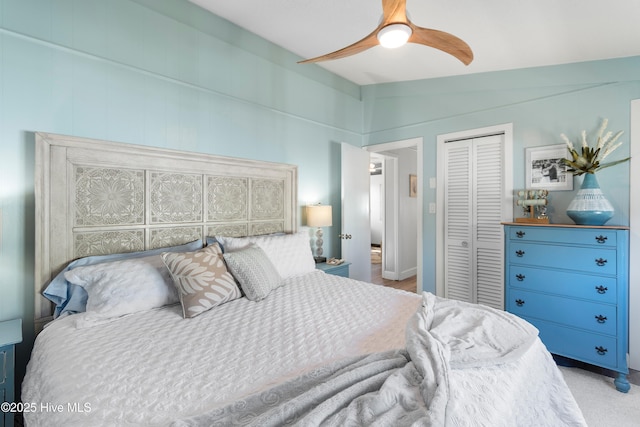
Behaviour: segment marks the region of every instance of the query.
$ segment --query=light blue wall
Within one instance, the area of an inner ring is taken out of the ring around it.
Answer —
[[[513,159],[515,189],[525,189],[525,147],[563,144],[559,135],[563,132],[575,141],[583,129],[594,134],[603,118],[609,118],[609,129],[614,131],[623,130],[625,144],[607,159],[613,160],[629,157],[630,100],[640,98],[640,57],[629,58],[558,66],[488,73],[466,76],[369,86],[363,87],[365,140],[366,145],[418,137],[424,137],[424,168],[423,185],[424,191],[423,244],[424,290],[435,292],[435,215],[427,213],[428,203],[436,201],[436,192],[428,187],[428,178],[436,176],[436,143],[437,135],[513,122],[514,136]],[[616,214],[607,224],[629,225],[629,162],[599,172],[597,176],[603,190],[616,209]],[[553,223],[573,223],[565,214],[566,208],[580,185],[582,178],[574,178],[574,191],[551,192],[549,213]],[[514,215],[519,215],[521,211],[514,208]]]
[[[508,122],[514,122],[514,164],[524,165],[524,147],[559,143],[558,134],[562,131],[576,137],[581,129],[593,130],[602,116],[610,119],[611,129],[629,131],[629,99],[640,98],[640,58],[374,86],[360,87],[312,65],[297,65],[299,58],[200,9],[184,0],[0,0],[0,207],[2,211],[2,237],[0,243],[0,320],[23,317],[26,340],[18,349],[19,378],[32,344],[34,241],[33,132],[42,131],[185,150],[298,164],[300,205],[317,201],[334,205],[334,224],[340,224],[340,141],[345,141],[358,146],[424,136],[425,177],[434,176],[436,135]],[[611,222],[628,225],[628,165],[619,165],[598,176],[603,187],[619,212]],[[434,290],[435,217],[426,213],[423,219],[425,289]],[[339,255],[339,241],[330,237],[338,233],[325,232],[329,255]],[[554,195],[554,210],[561,215],[571,195]],[[523,171],[515,168],[515,188],[524,186]],[[426,189],[424,204],[435,201],[435,192]],[[619,157],[629,152],[626,146],[616,153]]]
[[[314,66],[295,64],[299,58],[196,7],[184,0],[0,0],[0,207],[2,211],[2,233],[0,259],[0,319],[24,318],[25,343],[18,348],[19,372],[24,368],[33,338],[34,198],[34,131],[42,131],[145,145],[296,164],[299,168],[299,204],[319,202],[336,206],[334,223],[339,225],[340,210],[339,141],[362,145],[362,105],[358,86]],[[329,255],[338,254],[340,243],[333,232],[325,232]]]

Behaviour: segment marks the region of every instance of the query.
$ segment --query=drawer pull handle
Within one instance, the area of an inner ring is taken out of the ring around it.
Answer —
[[[598,258],[600,259],[596,259],[595,262],[598,266],[604,266],[607,262],[607,260],[602,258]]]
[[[526,233],[523,231],[517,231],[516,234],[517,237],[520,238],[524,237]]]
[[[518,250],[514,253],[516,253],[517,257],[523,257],[525,253],[526,252],[522,250]]]
[[[608,288],[601,285],[600,286],[596,286],[595,288],[599,294],[605,294],[607,292]]]
[[[595,320],[596,319],[598,323],[603,324],[606,322],[607,318],[606,316],[598,315],[599,316],[595,316]]]
[[[604,236],[600,235],[596,237],[595,238],[597,242],[597,243],[604,244],[606,242],[607,238],[607,236]]]
[[[525,301],[520,299],[517,299],[515,302],[518,307],[522,307],[524,305]]]
[[[517,280],[521,282],[524,281],[524,280],[526,276],[522,274],[518,274],[515,276]]]
[[[596,352],[600,355],[605,355],[607,352],[609,350],[601,346],[597,346],[599,347],[595,347]]]

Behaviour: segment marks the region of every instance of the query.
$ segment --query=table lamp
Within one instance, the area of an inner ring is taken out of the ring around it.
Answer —
[[[332,226],[332,207],[329,205],[319,205],[309,205],[306,207],[307,225],[311,227],[317,227],[316,236],[316,247],[314,259],[316,263],[321,263],[326,262],[326,257],[323,257],[323,232],[321,227],[325,227]]]

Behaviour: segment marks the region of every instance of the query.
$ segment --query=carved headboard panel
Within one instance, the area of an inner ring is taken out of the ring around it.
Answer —
[[[36,132],[36,171],[35,190],[36,212],[36,252],[35,256],[36,326],[47,321],[52,313],[52,306],[42,295],[42,291],[53,277],[71,260],[86,256],[137,251],[185,243],[211,235],[242,236],[295,231],[297,224],[297,166],[232,158]]]

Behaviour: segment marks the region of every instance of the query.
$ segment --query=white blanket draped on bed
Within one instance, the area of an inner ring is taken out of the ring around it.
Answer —
[[[537,340],[537,330],[530,324],[512,315],[483,306],[442,299],[424,292],[422,306],[410,320],[406,332],[406,351],[393,351],[368,355],[341,361],[305,374],[298,378],[211,412],[174,423],[174,427],[225,425],[243,425],[266,426],[299,425],[307,426],[380,425],[401,426],[504,425],[503,410],[489,406],[482,408],[485,417],[478,419],[474,413],[453,413],[456,406],[452,399],[450,375],[452,371],[501,365],[514,362],[523,357]],[[568,408],[565,420],[553,414],[546,418],[556,425],[584,425],[575,405]],[[545,418],[530,420],[529,425],[545,425]]]

